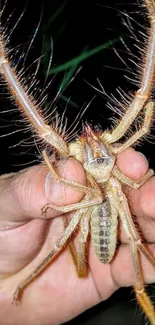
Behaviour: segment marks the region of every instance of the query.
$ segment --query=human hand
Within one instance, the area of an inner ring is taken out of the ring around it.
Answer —
[[[0,320],[3,325],[50,325],[62,323],[74,317],[78,314],[112,295],[120,287],[134,285],[134,270],[129,248],[125,235],[121,229],[121,244],[118,249],[116,256],[111,264],[104,265],[98,261],[90,244],[88,278],[78,279],[69,249],[65,249],[38,278],[25,289],[19,305],[11,304],[13,299],[13,293],[21,281],[35,269],[43,258],[47,255],[63,232],[63,225],[61,215],[58,211],[51,211],[49,215],[50,219],[46,221],[41,215],[41,209],[49,200],[54,204],[61,205],[75,203],[82,199],[82,194],[70,188],[61,186],[51,178],[51,185],[49,186],[50,177],[47,170],[44,166],[37,166],[7,178],[0,178],[0,293]],[[128,190],[128,196],[132,210],[149,245],[149,249],[155,253],[154,221],[155,215],[155,204],[154,200],[155,190],[155,177],[153,177],[138,190]],[[144,156],[130,148],[119,155],[117,162],[118,166],[122,172],[133,179],[143,176],[148,171],[148,165]],[[64,177],[85,184],[85,174],[80,164],[76,161],[69,159],[60,166],[59,174]],[[155,282],[155,273],[151,265],[142,256],[142,265],[144,272],[145,283]]]

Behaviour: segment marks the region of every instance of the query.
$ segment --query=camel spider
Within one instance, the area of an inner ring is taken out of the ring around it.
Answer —
[[[64,233],[47,256],[30,275],[19,284],[14,294],[14,301],[18,301],[24,289],[51,263],[53,258],[61,251],[66,243],[69,243],[70,248],[79,278],[85,276],[86,267],[85,256],[85,251],[89,232],[90,233],[94,251],[101,263],[110,263],[114,256],[116,248],[118,218],[120,218],[126,235],[129,240],[135,271],[136,279],[134,287],[135,293],[140,305],[150,321],[152,325],[155,325],[155,313],[151,301],[146,292],[143,280],[143,273],[140,262],[140,253],[142,253],[155,269],[155,259],[148,250],[137,231],[129,208],[127,199],[123,191],[123,184],[132,188],[137,189],[143,184],[153,175],[153,171],[149,170],[145,176],[138,180],[134,181],[121,173],[115,164],[117,155],[130,146],[149,132],[153,117],[154,111],[154,104],[150,95],[154,79],[155,61],[155,0],[143,0],[147,9],[150,23],[150,28],[144,66],[142,70],[141,85],[123,116],[113,130],[107,130],[103,132],[96,132],[88,125],[86,125],[83,134],[75,141],[71,143],[66,143],[63,138],[62,135],[45,123],[43,117],[39,114],[37,105],[34,99],[30,98],[28,91],[24,89],[21,81],[17,75],[15,69],[11,68],[5,48],[5,40],[2,34],[0,37],[0,72],[7,84],[9,89],[19,106],[40,137],[57,150],[57,157],[68,157],[72,156],[81,162],[85,170],[86,174],[87,182],[86,186],[61,178],[56,174],[54,163],[52,165],[45,150],[43,153],[43,158],[53,177],[59,182],[83,192],[85,195],[81,202],[67,206],[61,206],[53,205],[49,203],[41,210],[44,215],[49,207],[65,213],[71,211],[75,211],[73,218],[68,224],[66,223]],[[144,119],[140,128],[123,143],[116,144],[125,134],[143,110],[144,115]],[[78,239],[78,250],[76,251],[75,247],[70,245],[70,238],[75,229],[79,228],[80,235]]]

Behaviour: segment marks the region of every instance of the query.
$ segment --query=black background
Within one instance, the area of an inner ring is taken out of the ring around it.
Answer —
[[[109,0],[79,1],[68,0],[59,2],[55,0],[22,1],[18,0],[8,0],[2,16],[2,24],[6,31],[8,42],[8,49],[14,49],[9,54],[12,64],[16,66],[17,70],[22,68],[25,54],[41,16],[41,23],[33,44],[28,52],[24,70],[29,67],[28,71],[24,73],[25,83],[29,85],[28,77],[35,72],[36,66],[32,62],[41,55],[43,47],[43,39],[49,44],[48,40],[53,36],[54,48],[52,66],[60,65],[79,55],[85,49],[91,49],[108,41],[118,38],[118,42],[81,63],[82,69],[65,92],[65,96],[70,97],[77,107],[68,104],[66,115],[68,119],[68,128],[74,120],[83,104],[88,102],[97,95],[82,118],[83,121],[87,121],[93,125],[99,125],[104,129],[111,126],[110,118],[113,114],[106,105],[107,99],[105,95],[101,95],[92,88],[87,82],[99,88],[97,80],[98,77],[108,95],[114,94],[119,99],[116,89],[118,85],[127,94],[138,90],[138,84],[135,77],[136,69],[130,59],[138,63],[140,59],[139,51],[134,44],[143,47],[144,39],[142,33],[146,34],[147,28],[147,20],[141,2],[130,1],[113,1]],[[0,173],[15,171],[41,161],[40,149],[39,144],[37,150],[31,131],[27,132],[19,111],[8,94],[5,86],[1,80],[1,93],[0,134],[0,152],[1,156],[0,165]],[[85,313],[71,323],[76,324],[114,324],[132,324],[144,324],[144,319],[136,305],[134,297],[129,289],[122,289],[106,302]],[[141,144],[140,150],[146,154],[153,169],[155,161],[154,152],[154,142],[153,138]],[[46,64],[50,59],[48,50],[44,55],[36,78],[40,80],[40,90],[44,87]],[[64,71],[56,76],[48,90],[48,102],[52,101],[64,76]],[[57,109],[61,117],[67,103],[61,96],[57,104]],[[10,36],[10,32],[23,11],[26,10],[20,22]],[[49,20],[61,5],[63,9],[50,24]],[[126,27],[123,21],[127,22],[127,14],[131,17],[132,30]],[[134,82],[129,81],[125,76],[133,78]],[[120,41],[119,36],[125,41],[126,46]],[[80,121],[77,129],[81,129],[82,121]],[[139,41],[135,41],[137,36]],[[123,59],[127,65],[123,64]],[[21,144],[24,138],[25,142]]]

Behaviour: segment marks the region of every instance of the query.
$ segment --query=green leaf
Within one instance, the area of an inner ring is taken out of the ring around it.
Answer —
[[[116,38],[112,40],[98,46],[97,47],[87,51],[83,52],[78,56],[63,64],[55,67],[53,68],[49,71],[49,75],[61,72],[73,67],[73,66],[77,66],[76,67],[82,62],[90,57],[111,46],[115,43],[119,41],[119,38]]]

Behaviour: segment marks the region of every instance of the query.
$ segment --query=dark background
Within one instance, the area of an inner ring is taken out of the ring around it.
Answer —
[[[27,1],[13,0],[8,0],[1,19],[7,37],[8,54],[13,65],[19,72],[22,68],[25,72],[23,77],[28,87],[31,77],[36,70],[36,63],[32,64],[37,58],[43,55],[36,78],[40,81],[38,88],[43,90],[48,82],[54,76],[50,76],[45,84],[45,78],[50,55],[50,39],[52,35],[54,47],[52,67],[60,65],[79,55],[83,50],[95,48],[99,45],[117,38],[118,42],[84,61],[80,64],[81,70],[56,103],[57,109],[61,117],[66,106],[66,98],[70,98],[65,114],[68,119],[67,128],[73,122],[83,104],[89,102],[96,95],[77,127],[79,135],[83,121],[87,121],[94,126],[99,125],[104,129],[111,126],[110,116],[116,115],[107,106],[107,97],[96,91],[88,83],[99,88],[97,77],[108,95],[112,94],[121,100],[116,90],[118,86],[127,94],[136,91],[138,87],[136,76],[137,72],[132,60],[138,64],[140,57],[139,51],[136,46],[143,47],[144,39],[142,33],[146,34],[147,24],[146,16],[143,12],[142,3],[133,1],[116,1],[106,0],[82,1],[68,0],[64,1],[48,0]],[[15,171],[42,161],[40,152],[42,147],[35,139],[32,132],[28,130],[12,98],[8,94],[2,80],[1,82],[0,145],[0,169],[1,173]],[[119,325],[124,324],[145,324],[144,320],[132,294],[130,289],[121,289],[110,299],[80,316],[68,324],[104,324],[108,325],[113,324]],[[65,71],[58,73],[47,90],[48,98],[43,108],[54,99],[65,75]],[[145,153],[153,169],[155,161],[154,152],[154,141],[152,136],[137,149]],[[28,46],[40,21],[40,25],[35,38],[27,53]],[[24,14],[18,25],[14,28],[17,21],[24,10]],[[38,96],[38,91],[34,90],[34,95]],[[150,294],[153,295],[153,290],[150,286]],[[120,36],[126,46],[119,40]],[[126,27],[126,22],[129,26],[131,21],[132,26]],[[25,62],[25,53],[28,54]],[[0,7],[3,8],[3,0]],[[132,77],[134,81],[127,79]]]

